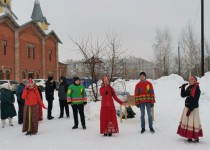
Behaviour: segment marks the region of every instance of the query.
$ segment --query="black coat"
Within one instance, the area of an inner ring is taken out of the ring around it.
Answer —
[[[199,85],[197,85],[195,93],[195,96],[193,97],[191,96],[191,92],[194,87],[194,85],[191,86],[191,85],[187,87],[185,91],[185,89],[186,88],[182,87],[181,92],[181,97],[187,97],[185,101],[185,106],[191,110],[192,112],[194,108],[198,108],[199,106],[199,100],[201,91],[200,90]]]
[[[55,82],[52,83],[48,81],[46,83],[45,91],[46,99],[47,101],[51,101],[54,100],[54,90],[56,89],[56,85]]]
[[[59,100],[66,100],[67,98],[67,92],[69,84],[66,82],[66,78],[64,77],[59,78],[63,80],[62,84],[61,82],[58,90],[58,94]]]
[[[13,95],[12,91],[11,91],[7,89],[3,88],[0,90],[0,94],[1,108],[1,119],[3,120],[9,118],[11,118],[17,115],[16,112],[14,105],[15,99],[14,95]]]

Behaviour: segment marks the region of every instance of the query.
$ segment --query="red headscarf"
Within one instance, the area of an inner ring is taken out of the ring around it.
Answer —
[[[196,89],[199,84],[197,81],[197,78],[195,76],[191,76],[195,79],[196,83],[194,85],[193,89],[191,91],[191,95],[194,99],[195,95]]]

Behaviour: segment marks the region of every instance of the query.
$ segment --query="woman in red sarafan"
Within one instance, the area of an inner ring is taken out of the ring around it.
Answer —
[[[29,79],[27,86],[26,84],[24,91],[23,89],[22,97],[25,101],[24,113],[23,120],[23,128],[22,132],[27,132],[26,135],[34,135],[38,132],[38,128],[39,114],[39,107],[42,107],[46,109],[46,108],[43,103],[40,96],[37,86],[33,83],[32,79]]]
[[[100,89],[100,93],[102,97],[101,105],[100,120],[100,133],[103,134],[105,135],[103,136],[108,136],[106,135],[112,136],[112,133],[119,133],[118,125],[116,116],[116,112],[114,104],[113,98],[120,104],[122,105],[123,103],[116,95],[116,94],[113,88],[110,86],[110,82],[108,77],[106,76],[104,76],[102,80],[103,81],[102,85]]]

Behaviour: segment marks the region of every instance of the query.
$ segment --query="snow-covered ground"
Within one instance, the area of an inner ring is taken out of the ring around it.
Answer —
[[[96,103],[92,102],[87,105],[85,109],[86,117],[87,130],[82,130],[81,126],[76,130],[72,130],[73,122],[72,111],[70,108],[71,116],[70,120],[66,118],[60,119],[56,119],[59,115],[59,109],[57,93],[55,93],[55,97],[53,112],[55,119],[50,121],[46,119],[46,111],[44,111],[44,120],[39,125],[39,131],[37,135],[33,136],[26,136],[21,132],[22,126],[17,124],[17,117],[14,118],[14,127],[6,126],[4,129],[0,128],[0,150],[60,150],[65,149],[76,150],[107,150],[105,149],[114,150],[122,149],[143,150],[188,150],[208,150],[210,147],[210,73],[206,73],[205,77],[199,78],[200,85],[202,92],[200,100],[200,112],[202,127],[203,127],[204,137],[200,139],[200,143],[196,144],[186,142],[186,139],[179,136],[176,133],[179,121],[184,105],[184,100],[180,96],[180,91],[179,86],[186,82],[182,78],[175,74],[155,80],[150,80],[154,86],[156,96],[154,130],[156,131],[154,135],[150,133],[147,125],[147,132],[144,134],[140,134],[140,110],[136,107],[133,108],[137,115],[134,119],[123,120],[123,123],[119,123],[120,133],[111,137],[105,137],[99,134],[100,101]],[[137,80],[125,81],[126,90],[132,94],[134,90]],[[120,107],[117,103],[115,107]]]

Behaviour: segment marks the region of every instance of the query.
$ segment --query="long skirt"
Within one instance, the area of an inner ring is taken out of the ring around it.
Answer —
[[[177,134],[178,134],[183,137],[185,137],[189,139],[193,139],[197,140],[199,137],[203,137],[203,134],[200,121],[199,112],[199,108],[195,108],[190,114],[188,118],[188,116],[186,116],[186,114],[188,110],[188,109],[189,108],[185,107],[183,112],[182,115],[178,129]]]
[[[100,120],[100,133],[102,134],[115,133],[119,133],[118,125],[116,116],[116,112],[115,107],[101,107]]]
[[[31,132],[32,134],[36,134],[38,132],[38,128],[39,114],[39,105],[26,106],[26,104],[24,108],[23,124],[23,128],[22,132]]]

